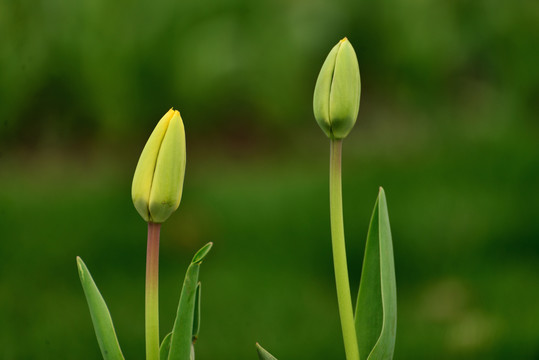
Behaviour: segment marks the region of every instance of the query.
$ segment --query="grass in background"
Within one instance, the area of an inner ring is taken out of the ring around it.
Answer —
[[[379,138],[378,128],[362,128],[352,134],[343,164],[345,204],[346,226],[352,288],[356,293],[368,221],[370,210],[379,184],[385,187],[391,212],[399,295],[399,320],[395,359],[443,359],[535,359],[539,352],[537,345],[539,287],[537,224],[539,167],[528,135],[504,145],[462,139],[462,147],[447,147],[443,141],[428,140],[412,148]],[[327,155],[322,140],[308,135],[294,147],[277,147],[273,155],[256,153],[236,159],[230,152],[209,156],[195,138],[187,169],[182,207],[163,228],[161,268],[161,332],[170,328],[185,267],[194,251],[207,241],[214,241],[214,253],[201,272],[204,289],[199,358],[252,359],[255,341],[261,341],[283,358],[343,358],[332,272],[327,204]],[[0,226],[3,230],[0,288],[0,355],[3,359],[96,358],[100,356],[76,273],[75,255],[84,256],[111,310],[126,358],[144,351],[143,323],[145,238],[137,213],[132,208],[128,191],[135,160],[110,147],[86,156],[67,157],[50,151],[31,158],[14,155],[5,160],[0,175]]]

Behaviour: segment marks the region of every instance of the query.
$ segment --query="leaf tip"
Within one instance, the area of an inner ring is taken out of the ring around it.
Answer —
[[[85,265],[81,258],[78,255],[76,258],[77,266],[81,280],[84,280],[84,269]]]
[[[256,347],[258,355],[260,360],[277,360],[273,355],[266,350],[257,342],[256,343]]]
[[[193,258],[192,263],[198,263],[202,262],[211,249],[213,245],[213,242],[210,242],[205,245],[195,254]]]
[[[379,189],[379,196],[378,194],[379,199],[383,199],[384,203],[386,197],[384,188],[380,186]]]

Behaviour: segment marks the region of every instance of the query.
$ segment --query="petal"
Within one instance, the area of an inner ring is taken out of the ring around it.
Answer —
[[[140,156],[134,175],[132,185],[132,199],[135,207],[144,220],[149,221],[149,208],[148,206],[157,157],[170,121],[174,114],[174,110],[170,109],[160,120],[154,129],[147,142]]]

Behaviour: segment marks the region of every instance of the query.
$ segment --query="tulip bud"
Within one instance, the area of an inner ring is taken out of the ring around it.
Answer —
[[[135,208],[146,222],[162,223],[178,208],[182,193],[186,161],[186,155],[185,134],[182,119],[178,111],[170,109],[161,119],[150,136],[140,156],[135,172],[132,185],[132,197]]]
[[[346,137],[354,125],[357,119],[360,101],[360,90],[361,86],[358,61],[354,50],[347,38],[344,38],[331,50],[323,64],[316,83],[313,100],[313,108],[315,117],[319,125],[329,138],[334,139],[342,139]]]

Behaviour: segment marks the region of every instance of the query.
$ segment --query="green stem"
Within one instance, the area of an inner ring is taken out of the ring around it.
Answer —
[[[346,358],[348,360],[359,360],[359,354],[353,312],[349,281],[347,263],[344,232],[342,201],[341,162],[342,152],[342,140],[332,140],[330,146],[330,208],[331,226],[332,244],[337,294]]]
[[[146,360],[159,360],[159,319],[158,296],[158,279],[159,257],[159,237],[161,224],[149,222],[148,227],[147,261],[146,268],[146,283],[145,306],[146,347]]]

